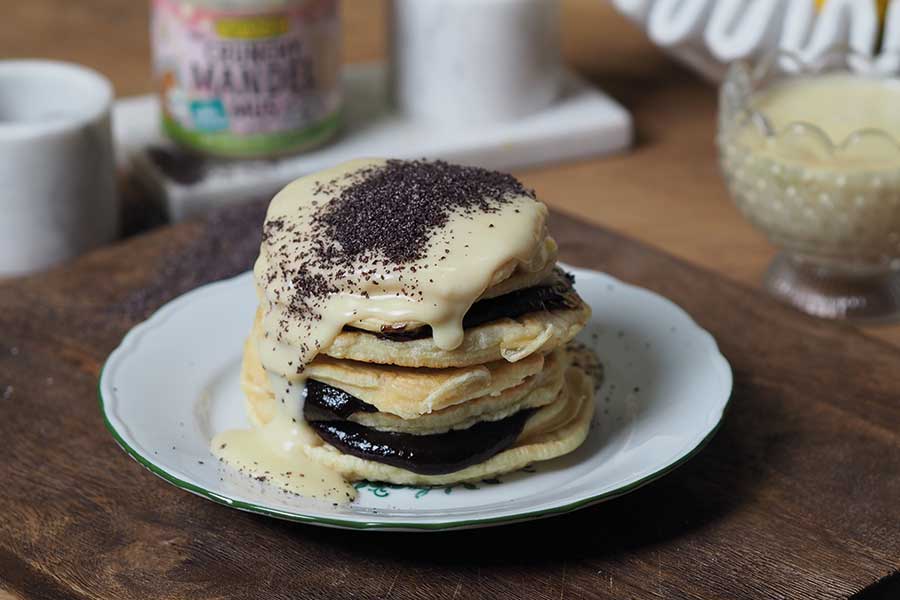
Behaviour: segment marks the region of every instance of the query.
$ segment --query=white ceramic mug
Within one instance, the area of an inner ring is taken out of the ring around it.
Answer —
[[[110,82],[100,74],[79,65],[45,60],[0,60],[0,276],[19,275],[46,268],[115,238],[119,231],[114,158],[110,119],[113,91]]]
[[[554,0],[394,0],[391,5],[392,80],[394,100],[407,115],[452,126],[465,125],[486,125],[515,120],[545,108],[556,100],[560,91],[562,71],[559,44],[559,1]]]

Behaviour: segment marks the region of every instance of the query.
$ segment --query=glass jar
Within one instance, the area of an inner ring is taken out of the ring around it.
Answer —
[[[877,60],[838,48],[808,62],[788,52],[778,52],[755,65],[739,62],[731,67],[721,88],[717,140],[721,165],[731,196],[741,212],[783,250],[768,269],[765,287],[777,297],[809,313],[822,317],[861,320],[885,320],[900,317],[900,83],[896,57],[887,56]]]
[[[261,158],[294,153],[319,145],[334,135],[338,128],[341,98],[340,65],[340,29],[337,0],[152,0],[152,26],[153,65],[161,102],[162,128],[173,141],[187,148],[207,155],[242,158]]]

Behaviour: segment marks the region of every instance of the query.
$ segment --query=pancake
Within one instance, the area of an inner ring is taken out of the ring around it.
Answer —
[[[513,291],[497,297],[483,299],[472,306],[462,321],[465,327],[462,344],[454,350],[442,350],[429,338],[430,328],[426,326],[411,330],[406,323],[394,323],[389,331],[377,333],[346,328],[322,353],[331,357],[367,363],[390,364],[404,367],[431,368],[463,367],[501,360],[515,362],[538,352],[550,352],[571,340],[590,318],[590,309],[575,292],[571,277],[557,268],[537,286]],[[286,353],[275,354],[284,364],[269,364],[270,369],[285,372],[294,370],[294,357]],[[256,330],[264,329],[261,307],[257,313]]]
[[[527,262],[509,262],[500,267],[489,280],[486,288],[474,300],[488,299],[537,285],[553,277],[556,266],[558,246],[553,238],[545,235],[535,248],[532,255]],[[287,296],[280,293],[267,293],[266,289],[280,280],[271,274],[273,267],[265,246],[263,246],[254,267],[258,282],[265,281],[265,285],[258,290],[262,301],[269,303],[271,309],[282,312]],[[376,332],[390,328],[398,322],[374,317],[368,317],[362,319],[350,320],[348,324],[359,329]],[[413,320],[406,320],[407,325],[412,329],[424,324]],[[283,282],[282,286],[289,287]]]
[[[537,285],[552,276],[556,268],[556,260],[558,252],[558,246],[555,240],[548,235],[543,240],[537,254],[538,258],[526,267],[518,265],[508,277],[492,283],[476,300],[480,300],[492,298],[506,294],[510,292],[523,289]]]
[[[483,455],[472,453],[469,458],[485,464],[481,469],[477,463],[465,467],[458,472],[437,474],[421,473],[344,453],[323,441],[304,447],[305,452],[331,469],[336,464],[343,465],[339,471],[346,477],[351,470],[367,473],[363,478],[371,480],[424,485],[441,485],[453,481],[454,473],[469,479],[490,477],[520,468],[531,462],[550,459],[568,452],[578,446],[586,435],[593,409],[593,394],[591,378],[578,368],[568,367],[556,395],[539,408],[522,408],[503,415],[499,420],[520,414],[529,415],[514,442],[494,456],[489,456],[482,461]],[[269,422],[274,414],[274,401],[263,380],[255,379],[249,369],[243,369],[242,385],[247,396],[247,409],[252,422],[259,428]],[[497,437],[491,444],[491,439],[483,440],[488,447],[481,447],[481,452],[488,454],[499,446],[510,443]],[[420,433],[419,437],[438,444],[444,440]],[[479,419],[473,421],[473,425],[491,421]],[[559,362],[568,365],[568,358],[564,357]],[[586,408],[579,399],[590,406],[589,415]],[[421,417],[408,422],[420,421],[429,417]],[[348,459],[338,458],[332,454],[341,454]],[[366,427],[351,420],[353,426]],[[539,387],[534,393],[540,394],[544,388]],[[459,406],[480,402],[475,400]],[[460,449],[464,456],[466,448]]]
[[[319,356],[303,370],[303,377],[314,379],[341,389],[384,412],[406,419],[414,418],[483,396],[497,395],[509,388],[524,385],[526,392],[538,382],[532,376],[540,372],[544,364],[544,354],[536,353],[514,363],[501,360],[488,363],[445,369],[413,368],[382,364],[362,363]],[[267,384],[258,353],[260,331],[257,325],[245,345],[243,368],[261,372],[252,376],[255,381]]]
[[[518,291],[538,286],[547,286],[555,284],[558,280],[561,271],[556,265],[555,260],[558,249],[555,240],[547,236],[543,242],[539,253],[540,259],[536,260],[535,264],[527,266],[517,265],[508,276],[503,270],[498,275],[499,281],[490,285],[477,299],[476,303],[487,300],[494,299]],[[430,334],[430,328],[420,322],[407,320],[401,322],[370,318],[349,323],[350,328],[377,333],[396,332],[401,330],[410,331],[418,329],[427,329]]]
[[[468,329],[503,318],[515,318],[532,312],[570,309],[579,307],[578,297],[574,290],[574,277],[556,268],[546,279],[533,286],[508,292],[502,295],[481,299],[470,307],[463,319],[463,328]],[[431,329],[428,325],[414,327],[407,323],[395,323],[375,333],[380,337],[394,341],[405,341],[431,337]]]
[[[294,181],[272,198],[263,227],[263,239],[254,272],[264,311],[264,328],[271,342],[259,349],[267,370],[289,375],[289,362],[299,369],[331,345],[346,326],[377,332],[403,324],[404,329],[430,325],[434,345],[447,351],[458,347],[464,336],[462,320],[469,308],[482,297],[506,293],[541,280],[555,264],[557,248],[547,231],[547,207],[535,199],[535,194],[510,175],[436,161],[363,160],[353,161]]]
[[[380,412],[358,412],[348,416],[350,420],[375,429],[425,435],[467,428],[478,422],[499,420],[511,415],[520,410],[540,407],[551,403],[557,396],[563,384],[563,373],[566,365],[560,350],[546,357],[544,370],[532,377],[534,381],[527,380],[520,385],[507,389],[496,395],[487,395],[412,419],[404,419],[392,414]]]
[[[444,432],[454,429],[463,429],[481,421],[499,420],[523,409],[540,407],[550,403],[557,397],[563,385],[563,375],[569,361],[565,351],[559,350],[545,357],[543,369],[517,385],[503,390],[495,395],[488,394],[427,414],[406,419],[395,414],[380,412],[373,405],[369,405],[373,410],[348,414],[347,419],[375,429],[424,435]],[[242,363],[240,383],[246,399],[251,420],[258,426],[271,420],[277,407],[268,382],[252,341],[248,338]]]
[[[440,474],[425,474],[345,453],[325,442],[304,447],[305,453],[313,460],[339,473],[346,479],[352,481],[361,480],[378,481],[404,485],[442,485],[490,478],[517,470],[536,462],[547,460],[569,453],[580,445],[587,437],[594,408],[592,385],[589,377],[578,368],[570,368],[566,374],[566,384],[556,401],[530,415],[529,420],[537,418],[542,411],[552,411],[566,418],[548,419],[546,424],[554,427],[535,430],[529,433],[524,432],[510,447],[486,459],[456,471]]]
[[[558,351],[546,357],[544,369],[516,386],[508,388],[497,394],[487,394],[465,402],[453,405],[444,409],[412,418],[406,419],[390,413],[380,412],[377,408],[358,399],[344,391],[314,380],[308,380],[305,406],[307,411],[311,405],[323,416],[320,420],[335,419],[346,419],[376,430],[426,435],[467,428],[481,421],[494,421],[502,419],[524,409],[541,407],[554,401],[563,385],[563,375],[568,363],[565,353]]]
[[[400,367],[391,365],[360,363],[321,356],[309,364],[304,374],[309,378],[337,387],[374,406],[380,411],[410,419],[484,396],[496,395],[506,389],[521,385],[533,385],[524,381],[542,370],[544,360],[542,354],[535,354],[515,363],[501,361],[465,367],[438,369]]]
[[[536,353],[545,353],[565,345],[584,327],[591,315],[590,308],[578,298],[577,305],[571,309],[532,312],[515,318],[502,318],[464,331],[462,343],[452,350],[441,349],[431,338],[398,341],[380,338],[368,332],[346,331],[337,336],[332,344],[321,352],[335,358],[412,367],[441,368],[470,366],[500,360],[515,362]]]
[[[549,404],[540,409],[519,409],[494,420],[479,420],[468,427],[424,435],[404,432],[375,429],[347,419],[345,408],[366,413],[376,409],[337,389],[312,380],[307,383],[307,396],[303,412],[306,421],[322,440],[345,453],[426,475],[438,475],[453,472],[478,463],[508,448],[518,439],[527,440],[563,426],[574,418],[579,406],[567,400],[567,395],[558,393]],[[341,399],[336,405],[328,401],[334,398]]]

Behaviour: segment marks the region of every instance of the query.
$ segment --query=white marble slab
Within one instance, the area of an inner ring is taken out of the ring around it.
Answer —
[[[213,207],[272,193],[295,178],[352,158],[367,156],[383,156],[399,158],[437,158],[503,170],[510,170],[626,150],[632,140],[631,115],[620,105],[600,90],[570,73],[564,73],[562,92],[558,101],[546,109],[516,120],[489,126],[483,124],[442,126],[430,120],[418,120],[395,111],[389,103],[386,70],[381,63],[349,66],[344,73],[346,94],[343,131],[333,143],[300,155],[276,160],[233,161],[205,160],[193,166],[199,177],[190,184],[180,183],[162,171],[147,153],[148,148],[168,145],[158,130],[159,108],[154,95],[118,100],[114,113],[114,131],[120,164],[134,169],[140,180],[162,200],[174,220],[180,220]]]

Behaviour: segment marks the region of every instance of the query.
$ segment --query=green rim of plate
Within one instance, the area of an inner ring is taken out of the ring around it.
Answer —
[[[349,529],[372,530],[413,530],[433,531],[461,529],[532,520],[564,514],[627,494],[666,475],[685,463],[701,451],[718,431],[730,405],[731,393],[727,399],[718,422],[699,443],[682,457],[657,471],[639,480],[620,488],[553,508],[498,517],[435,523],[362,521],[313,516],[297,513],[278,511],[250,502],[234,500],[178,478],[162,468],[155,465],[125,441],[109,420],[100,386],[106,365],[105,362],[98,381],[98,398],[105,425],[119,446],[132,458],[155,475],[179,488],[228,507],[289,521],[312,524],[318,524]]]

